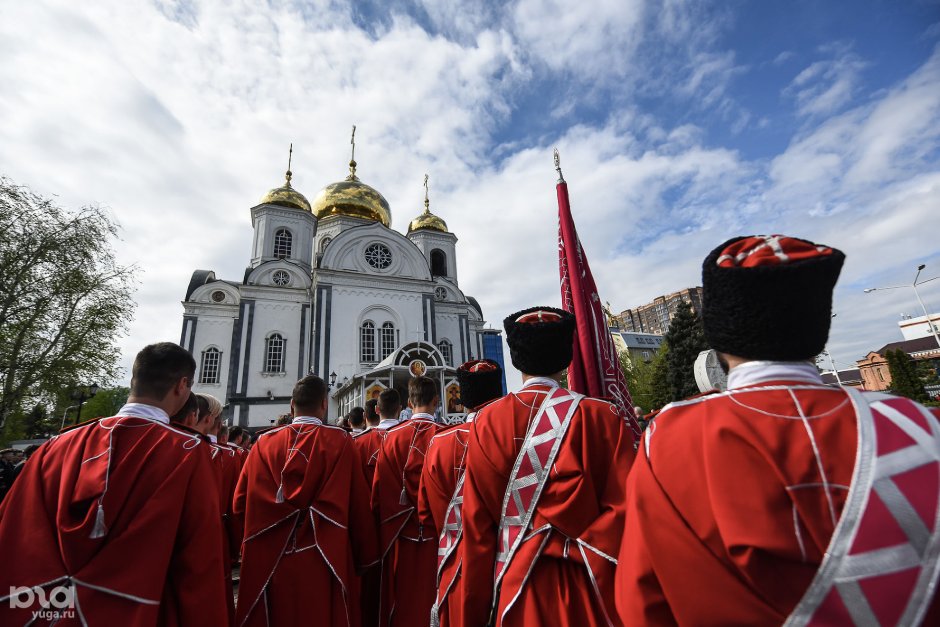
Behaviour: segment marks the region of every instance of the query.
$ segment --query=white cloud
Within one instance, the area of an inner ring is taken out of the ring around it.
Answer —
[[[390,200],[394,227],[402,231],[421,208],[423,173],[431,173],[432,207],[458,236],[458,267],[463,290],[477,297],[494,327],[512,311],[537,303],[558,303],[557,216],[551,146],[560,148],[574,216],[604,300],[620,310],[699,282],[701,260],[712,247],[735,234],[782,230],[842,247],[850,255],[840,287],[833,350],[843,361],[896,336],[888,306],[876,297],[859,297],[861,283],[902,283],[912,263],[940,261],[931,229],[940,197],[936,153],[940,124],[937,53],[909,78],[859,104],[854,100],[862,61],[844,52],[804,71],[788,92],[805,125],[783,153],[766,160],[747,161],[733,146],[716,145],[705,128],[685,121],[668,125],[632,98],[632,87],[712,110],[743,135],[752,117],[728,96],[735,76],[751,61],[714,43],[727,15],[712,15],[697,1],[571,3],[525,0],[511,5],[422,2],[427,19],[395,9],[368,30],[355,25],[365,18],[343,3],[186,2],[129,0],[107,3],[26,2],[6,5],[0,27],[0,83],[14,87],[0,91],[0,172],[70,206],[97,201],[110,206],[125,228],[119,258],[142,268],[137,315],[124,346],[126,364],[145,342],[179,339],[182,296],[194,268],[214,269],[221,278],[241,279],[252,235],[248,210],[266,190],[282,181],[288,143],[294,142],[294,185],[312,199],[320,187],[345,176],[350,126],[357,123],[359,174]],[[521,91],[541,89],[543,78],[572,83],[568,110],[553,102],[556,126],[532,135],[503,133]],[[585,99],[596,99],[593,84],[620,86],[619,101],[597,120],[564,125]],[[925,293],[940,307],[940,293]]]

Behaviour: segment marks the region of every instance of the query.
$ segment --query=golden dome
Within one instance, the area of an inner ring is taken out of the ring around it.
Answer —
[[[421,229],[435,230],[446,233],[448,232],[446,224],[441,218],[431,213],[429,209],[428,182],[429,177],[425,173],[424,182],[425,192],[424,207],[424,212],[409,223],[408,233]]]
[[[292,174],[289,169],[286,174],[286,180],[284,185],[270,190],[261,198],[260,204],[272,204],[285,207],[298,209],[309,212],[312,211],[310,203],[305,196],[293,188],[290,183]]]
[[[420,229],[426,229],[435,230],[447,233],[448,231],[446,224],[441,218],[432,214],[427,207],[423,213],[411,221],[408,230],[409,233]]]
[[[340,215],[381,222],[387,227],[391,227],[391,213],[389,205],[385,198],[375,189],[361,182],[355,174],[356,163],[353,159],[350,163],[350,173],[345,180],[331,184],[321,190],[314,199],[312,211],[317,218],[321,219],[335,215]]]

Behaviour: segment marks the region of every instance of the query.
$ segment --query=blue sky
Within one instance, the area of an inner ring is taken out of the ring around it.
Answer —
[[[898,313],[918,314],[911,290],[862,294],[862,287],[910,282],[918,263],[927,263],[926,277],[940,275],[940,1],[708,2],[697,0],[519,0],[504,3],[427,0],[381,2],[209,0],[115,0],[90,3],[0,0],[0,83],[11,87],[0,92],[0,173],[72,206],[95,202],[109,206],[124,228],[119,257],[140,267],[139,306],[124,346],[126,364],[143,343],[179,337],[182,295],[194,268],[214,269],[220,277],[239,279],[250,254],[250,206],[282,180],[288,143],[294,142],[294,185],[308,196],[345,175],[349,128],[356,123],[359,175],[387,196],[399,231],[421,210],[423,173],[431,174],[431,207],[458,234],[458,277],[465,292],[478,298],[491,325],[529,304],[558,302],[553,146],[560,149],[576,222],[603,297],[618,311],[700,282],[700,260],[716,245],[736,234],[783,232],[833,245],[849,255],[837,292],[830,349],[842,366],[899,337]],[[940,280],[925,285],[922,294],[934,310],[940,309]]]

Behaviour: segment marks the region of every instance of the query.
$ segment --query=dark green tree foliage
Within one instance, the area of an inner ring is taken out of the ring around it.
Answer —
[[[644,414],[660,409],[671,401],[668,379],[668,368],[667,363],[668,345],[664,342],[651,360],[631,359],[625,354],[621,356],[621,364],[634,404],[640,406]]]
[[[891,377],[891,389],[893,393],[922,403],[930,400],[925,390],[916,365],[909,355],[900,350],[887,351],[885,356],[887,360]]]
[[[117,265],[112,245],[118,234],[118,224],[100,207],[85,207],[75,212],[64,209],[5,178],[0,178],[0,346],[0,430],[10,415],[22,414],[42,398],[48,398],[73,385],[93,383],[106,384],[118,374],[119,349],[116,342],[124,333],[134,310],[132,268]]]
[[[99,389],[97,393],[90,399],[83,404],[81,417],[82,421],[88,420],[100,417],[107,417],[116,415],[121,408],[126,402],[129,395],[129,388],[125,387],[117,387],[106,389]]]
[[[678,306],[665,337],[669,347],[667,360],[670,401],[677,401],[699,393],[695,380],[693,366],[700,352],[708,348],[700,319],[687,302],[683,301]]]

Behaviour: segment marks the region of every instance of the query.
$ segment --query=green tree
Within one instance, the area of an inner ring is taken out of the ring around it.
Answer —
[[[668,382],[671,401],[677,401],[699,393],[694,374],[694,363],[700,352],[708,348],[705,338],[701,321],[688,302],[682,301],[678,306],[665,337],[669,347],[667,362],[668,366]]]
[[[99,389],[97,393],[82,405],[82,421],[100,417],[106,417],[116,415],[121,408],[126,403],[130,390],[126,387],[116,387],[107,389]]]
[[[118,265],[111,245],[118,235],[118,225],[101,207],[92,206],[70,211],[0,176],[0,348],[0,430],[11,415],[20,414],[39,401],[75,384],[108,383],[119,373],[119,351],[116,341],[127,332],[126,324],[133,314],[133,268]]]
[[[920,402],[928,402],[930,399],[925,390],[924,385],[919,375],[917,367],[908,354],[900,350],[887,351],[885,356],[887,360],[891,377],[891,389],[893,393]]]
[[[632,398],[635,405],[639,406],[644,414],[662,407],[670,401],[669,389],[666,373],[666,355],[669,349],[664,342],[650,361],[631,358],[626,352],[620,356],[620,363]]]

